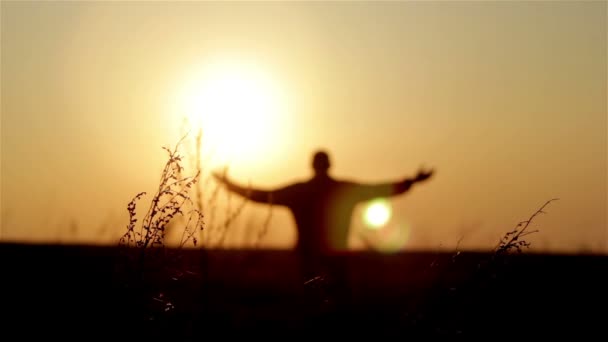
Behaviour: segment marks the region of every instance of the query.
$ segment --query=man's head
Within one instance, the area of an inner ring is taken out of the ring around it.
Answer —
[[[330,169],[330,162],[328,154],[324,151],[320,150],[322,151],[317,151],[314,155],[312,165],[316,175],[326,175],[328,172],[329,167]]]

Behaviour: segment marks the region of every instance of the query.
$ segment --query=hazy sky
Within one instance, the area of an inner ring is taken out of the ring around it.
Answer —
[[[1,240],[85,242],[115,242],[127,223],[126,203],[139,191],[153,192],[166,156],[160,147],[176,143],[183,130],[183,117],[194,118],[182,99],[200,84],[219,84],[204,78],[217,71],[252,84],[253,94],[264,94],[267,107],[258,110],[239,93],[226,95],[233,109],[232,131],[220,124],[210,145],[225,143],[227,135],[247,150],[232,157],[230,175],[237,181],[269,188],[311,176],[310,157],[319,146],[331,151],[333,176],[365,182],[397,180],[414,175],[421,164],[437,169],[434,179],[393,200],[393,224],[407,231],[400,248],[453,248],[462,236],[462,248],[492,248],[499,238],[551,198],[558,198],[535,223],[540,232],[529,237],[533,248],[573,252],[584,250],[608,252],[607,209],[607,2],[314,2],[231,3],[191,2],[1,2]],[[293,245],[295,229],[286,210],[275,208],[261,245],[286,248]],[[267,208],[249,203],[225,244],[232,246],[250,245],[251,229],[264,223]],[[356,247],[365,231],[356,213],[352,243]],[[208,162],[217,169],[223,162]]]

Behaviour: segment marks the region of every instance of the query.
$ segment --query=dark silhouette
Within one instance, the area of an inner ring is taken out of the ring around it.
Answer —
[[[322,150],[314,154],[312,162],[314,176],[307,181],[299,182],[271,190],[264,190],[241,186],[227,179],[225,174],[214,173],[214,176],[230,190],[255,202],[286,206],[291,210],[297,226],[298,238],[296,248],[300,261],[300,269],[307,301],[311,303],[329,302],[344,308],[348,307],[352,293],[349,284],[346,260],[336,253],[347,250],[347,241],[353,209],[359,203],[377,198],[395,196],[407,192],[414,184],[428,180],[433,174],[433,170],[428,171],[420,170],[416,176],[399,181],[376,184],[364,184],[334,179],[329,175],[330,161],[328,154]]]
[[[353,210],[358,203],[382,197],[389,197],[402,194],[410,190],[413,185],[428,180],[433,174],[433,170],[428,171],[420,170],[415,177],[405,179],[400,181],[376,184],[361,184],[348,181],[336,180],[329,175],[330,161],[328,154],[323,151],[319,151],[314,154],[312,162],[314,176],[309,180],[292,184],[272,190],[257,189],[238,185],[231,181],[224,175],[218,173],[214,174],[217,179],[226,185],[227,189],[256,202],[289,207],[297,225],[298,239],[296,248],[303,256],[323,255],[347,249],[347,240]]]

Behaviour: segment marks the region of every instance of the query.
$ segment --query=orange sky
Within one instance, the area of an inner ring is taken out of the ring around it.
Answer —
[[[1,240],[114,243],[127,223],[126,204],[139,191],[153,192],[166,156],[160,147],[174,144],[180,136],[185,113],[180,99],[205,68],[222,63],[244,74],[256,73],[269,80],[278,110],[272,117],[253,110],[231,120],[256,127],[260,139],[247,136],[251,150],[232,157],[230,174],[235,180],[269,188],[310,176],[310,154],[320,146],[331,152],[334,176],[365,182],[395,180],[414,175],[421,164],[438,170],[435,179],[392,201],[394,223],[407,227],[407,239],[400,248],[453,248],[462,236],[461,248],[492,248],[500,236],[552,198],[559,197],[537,221],[538,234],[529,236],[535,250],[608,252],[606,147],[607,7],[605,2],[478,2],[304,3],[38,2],[2,2],[1,7],[1,186]],[[227,246],[251,246],[251,226],[259,227],[266,219],[267,207],[248,204],[225,242]],[[261,245],[288,249],[293,243],[295,229],[287,212],[276,207]],[[353,247],[360,246],[363,226],[358,218],[353,225]],[[234,141],[244,147],[243,135],[224,130],[216,136],[234,136]]]

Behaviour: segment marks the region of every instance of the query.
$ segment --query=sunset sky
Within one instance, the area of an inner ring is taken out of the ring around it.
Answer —
[[[361,212],[354,213],[352,248],[362,247],[362,235],[377,242],[379,249],[455,248],[492,249],[500,237],[552,198],[557,198],[533,224],[539,233],[529,236],[534,251],[608,253],[607,200],[607,2],[264,2],[1,2],[1,224],[0,241],[115,243],[128,222],[126,205],[137,192],[148,191],[140,205],[148,204],[167,156],[161,146],[173,146],[187,129],[204,128],[204,174],[230,163],[229,175],[234,181],[270,189],[310,177],[312,152],[321,147],[330,152],[334,177],[363,182],[395,181],[414,176],[420,166],[435,168],[435,177],[406,194],[390,199],[392,215],[387,227],[399,227],[401,234],[393,235],[366,229]],[[224,246],[251,247],[251,236],[267,219],[268,207],[247,203]],[[289,249],[295,240],[295,227],[286,209],[274,208],[260,246]],[[232,197],[233,208],[241,200]]]

